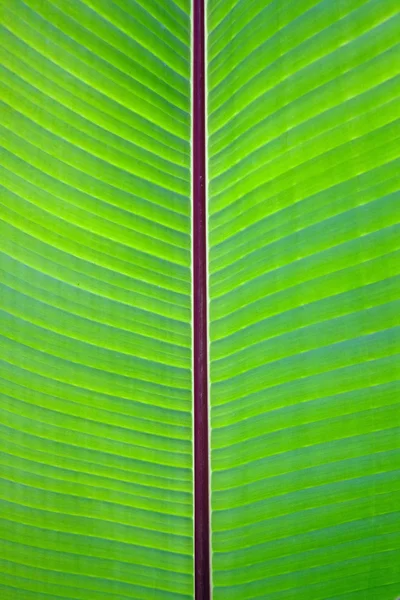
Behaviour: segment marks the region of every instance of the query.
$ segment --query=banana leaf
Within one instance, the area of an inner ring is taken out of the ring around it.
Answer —
[[[400,6],[397,0],[205,0],[206,22],[199,22],[201,0],[0,0],[0,187],[0,599],[8,600],[176,600],[195,597],[199,600],[393,600],[400,595],[400,398],[399,394],[400,246],[399,218]],[[206,156],[208,309],[208,352],[203,355],[202,373],[209,373],[209,453],[210,505],[210,556],[211,575],[196,567],[195,538],[201,525],[195,518],[196,438],[195,342],[195,274],[193,138],[196,134],[194,84],[195,28],[205,27]]]

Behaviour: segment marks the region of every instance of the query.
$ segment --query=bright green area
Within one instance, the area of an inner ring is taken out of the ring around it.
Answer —
[[[210,292],[213,600],[393,600],[400,595],[400,333],[400,96],[400,5],[398,0],[208,0],[209,254]]]
[[[193,597],[193,578],[190,217],[190,2],[181,0],[4,0],[0,1],[0,87],[2,119],[0,129],[0,595],[3,600],[129,600],[173,600]]]

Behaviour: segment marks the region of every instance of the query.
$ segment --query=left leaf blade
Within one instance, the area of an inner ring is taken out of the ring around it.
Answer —
[[[169,1],[163,8],[156,2],[37,0],[5,0],[1,7],[1,94],[2,100],[0,234],[1,334],[0,364],[1,398],[0,420],[1,598],[158,599],[192,598],[193,579],[190,209],[190,4]]]

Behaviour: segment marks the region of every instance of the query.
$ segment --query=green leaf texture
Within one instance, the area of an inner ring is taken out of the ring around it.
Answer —
[[[399,345],[399,261],[400,102],[400,3],[396,0],[208,0],[209,253],[210,293],[212,472],[212,552],[214,600],[393,600],[400,595],[400,458]]]
[[[190,245],[190,0],[1,0],[1,72],[0,335],[0,597],[5,600],[173,600],[193,597],[193,560]]]

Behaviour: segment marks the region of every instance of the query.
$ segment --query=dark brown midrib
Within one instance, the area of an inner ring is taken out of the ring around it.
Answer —
[[[207,283],[206,163],[205,45],[205,0],[193,0],[192,11],[193,26],[192,103],[192,189],[193,208],[192,212],[193,226],[192,256],[193,266],[193,370],[194,402],[194,482],[195,596],[196,600],[210,600],[210,538],[209,525],[210,521],[209,490],[209,435],[208,412],[208,361],[207,306],[208,302]]]

